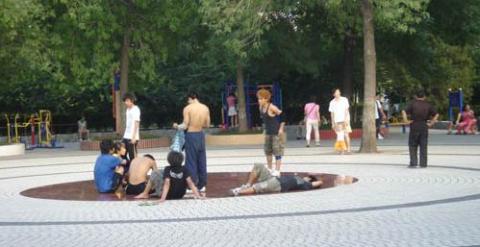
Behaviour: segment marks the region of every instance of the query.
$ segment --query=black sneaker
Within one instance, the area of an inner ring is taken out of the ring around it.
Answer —
[[[409,165],[408,168],[412,168],[413,169],[417,167],[416,165]]]
[[[420,168],[427,168],[427,166],[420,166]]]

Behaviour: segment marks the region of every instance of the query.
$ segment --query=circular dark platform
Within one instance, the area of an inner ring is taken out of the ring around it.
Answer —
[[[58,184],[51,185],[29,189],[22,192],[20,194],[27,197],[45,199],[67,200],[86,201],[110,201],[133,200],[133,196],[124,196],[120,198],[113,194],[97,193],[93,180],[88,180],[86,181],[82,181]],[[209,173],[208,178],[208,183],[206,191],[208,198],[213,198],[228,197],[228,190],[237,187],[246,182],[249,173],[241,172],[224,172],[222,173]],[[312,175],[316,176],[323,181],[323,185],[320,189],[332,188],[338,184],[343,184],[345,179],[343,179],[339,176],[334,174],[308,173],[281,173],[284,174],[296,174],[300,176],[305,176]],[[352,183],[357,181],[357,179],[352,177],[351,181],[347,181],[347,183]],[[288,193],[299,192],[300,191],[293,191]]]

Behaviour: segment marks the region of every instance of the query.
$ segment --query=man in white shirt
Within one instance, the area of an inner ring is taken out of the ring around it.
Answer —
[[[347,153],[351,152],[350,138],[348,134],[352,132],[350,122],[349,103],[347,98],[341,96],[340,89],[336,88],[333,92],[334,99],[330,101],[329,107],[329,111],[331,114],[332,130],[336,130],[337,126],[341,126],[344,131],[345,135],[345,143],[347,147]]]
[[[126,93],[123,98],[123,100],[127,108],[126,113],[126,125],[124,135],[122,140],[125,144],[127,151],[128,155],[128,159],[131,161],[136,157],[137,153],[137,145],[139,138],[140,119],[141,113],[139,107],[135,105],[136,99],[134,95],[130,93]]]
[[[377,139],[384,140],[383,133],[381,133],[381,126],[382,120],[386,120],[386,116],[383,110],[382,104],[380,100],[380,95],[377,95],[376,98],[375,110],[376,128],[376,133]]]

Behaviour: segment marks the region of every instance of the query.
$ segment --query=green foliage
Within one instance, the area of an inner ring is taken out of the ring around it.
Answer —
[[[353,32],[356,36],[354,75],[356,96],[361,96],[362,72],[361,18],[358,0],[305,0],[301,1],[221,0],[192,1],[188,0],[67,0],[0,0],[0,78],[2,111],[31,113],[43,108],[53,110],[55,123],[75,123],[83,112],[86,116],[90,126],[100,129],[112,127],[111,103],[111,86],[114,70],[118,68],[124,32],[131,33],[129,88],[139,96],[143,125],[170,126],[171,122],[180,120],[187,90],[196,90],[211,107],[214,123],[220,123],[220,92],[224,81],[233,79],[236,62],[241,58],[246,72],[245,76],[250,82],[270,83],[278,80],[283,88],[284,104],[290,123],[301,120],[301,107],[312,93],[318,96],[325,115],[331,88],[339,86],[342,77],[343,41],[346,32]],[[440,111],[445,113],[447,88],[463,88],[469,102],[480,79],[480,1],[472,0],[457,1],[453,5],[451,0],[374,0],[376,33],[378,85],[380,90],[393,96],[395,102],[405,102],[419,85],[425,87]]]

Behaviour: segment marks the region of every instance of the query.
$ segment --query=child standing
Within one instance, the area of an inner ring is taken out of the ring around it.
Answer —
[[[338,126],[337,124],[335,131],[337,136],[335,144],[335,151],[340,154],[344,154],[347,150],[346,144],[345,141],[345,132],[343,124],[339,124]]]
[[[278,177],[280,176],[281,160],[284,153],[284,146],[282,142],[281,138],[284,132],[284,115],[280,109],[276,106],[270,102],[271,98],[271,93],[265,89],[261,89],[257,92],[257,96],[259,105],[260,115],[263,121],[264,125],[265,140],[264,149],[267,160],[268,169],[272,170],[273,162],[273,156],[275,156],[276,163],[275,166],[275,170],[272,171],[272,175]],[[280,121],[277,120],[277,117],[280,117]]]

